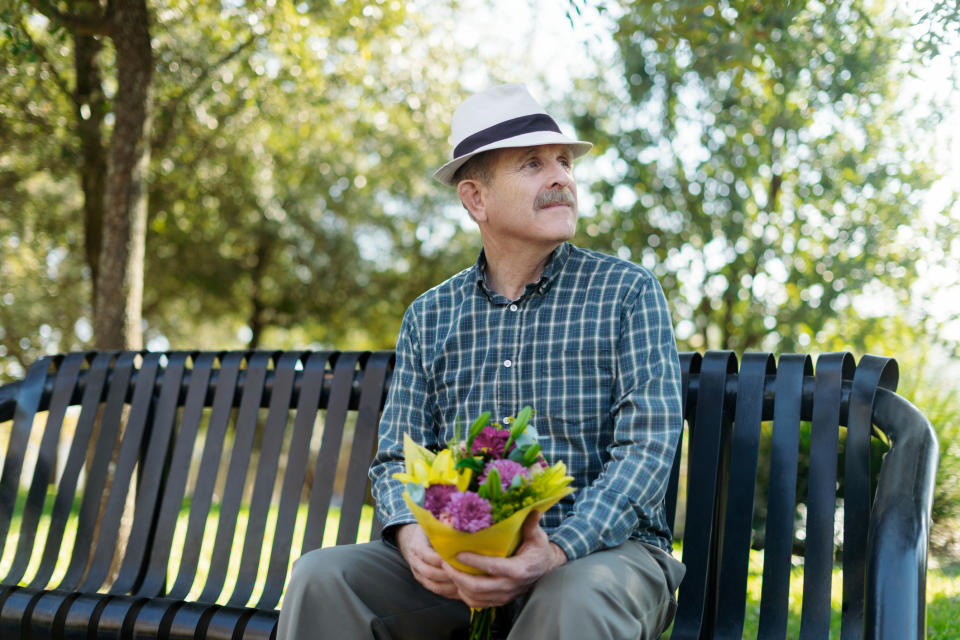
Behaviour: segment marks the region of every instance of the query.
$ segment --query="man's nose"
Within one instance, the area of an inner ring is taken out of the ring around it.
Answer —
[[[572,174],[568,166],[558,161],[550,162],[549,169],[549,177],[551,187],[571,187],[573,183]]]

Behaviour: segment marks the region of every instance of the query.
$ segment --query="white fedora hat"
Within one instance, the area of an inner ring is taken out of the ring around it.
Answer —
[[[453,146],[452,159],[434,172],[434,178],[448,185],[455,186],[453,176],[459,167],[476,154],[493,149],[554,144],[569,145],[575,158],[584,154],[592,147],[591,143],[572,139],[562,134],[556,121],[544,111],[523,84],[507,84],[491,88],[467,98],[456,110],[452,119],[452,136]]]

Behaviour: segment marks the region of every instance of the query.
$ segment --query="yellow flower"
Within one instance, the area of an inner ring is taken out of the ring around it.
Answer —
[[[562,491],[574,479],[567,475],[566,465],[562,461],[558,461],[557,463],[535,474],[531,482],[535,494],[540,498],[554,495]]]
[[[469,485],[472,473],[470,469],[456,470],[452,451],[446,448],[435,455],[413,441],[406,433],[404,439],[404,447],[406,471],[402,473],[396,473],[393,477],[405,483],[413,483],[426,487],[438,484],[449,484],[456,485],[459,491],[465,491]]]

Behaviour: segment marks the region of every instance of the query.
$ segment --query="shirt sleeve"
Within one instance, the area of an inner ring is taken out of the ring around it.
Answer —
[[[680,368],[672,325],[665,297],[656,279],[651,276],[632,301],[625,302],[619,337],[616,378],[613,387],[611,413],[613,425],[613,440],[604,455],[606,460],[603,470],[590,485],[581,489],[570,513],[550,535],[550,540],[560,546],[571,561],[600,549],[614,547],[624,542],[637,529],[656,528],[656,521],[662,521],[662,503],[682,426]]]
[[[404,484],[393,478],[393,474],[404,471],[403,435],[408,432],[414,440],[429,448],[435,447],[437,438],[433,428],[434,421],[431,385],[422,363],[419,333],[415,311],[410,307],[404,315],[396,346],[396,360],[383,413],[380,421],[377,452],[371,464],[369,472],[377,514],[385,530],[396,525],[415,522],[415,518],[403,499]]]

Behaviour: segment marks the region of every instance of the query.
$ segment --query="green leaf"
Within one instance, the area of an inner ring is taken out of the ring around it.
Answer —
[[[508,454],[507,458],[523,465],[524,454],[524,450],[518,447],[516,447]]]
[[[459,470],[465,468],[469,468],[478,473],[482,472],[483,468],[483,463],[481,458],[467,457],[458,461],[455,466],[455,469]]]
[[[477,492],[480,496],[489,500],[493,500],[499,497],[502,493],[502,488],[500,476],[498,470],[492,466],[484,483],[479,487]]]
[[[489,424],[491,413],[488,411],[482,413],[472,424],[468,433],[466,447],[468,452],[472,451],[472,445],[475,438],[482,430],[486,426]]]
[[[542,449],[539,444],[534,444],[525,450],[523,457],[522,464],[527,467],[531,466],[536,460]]]

